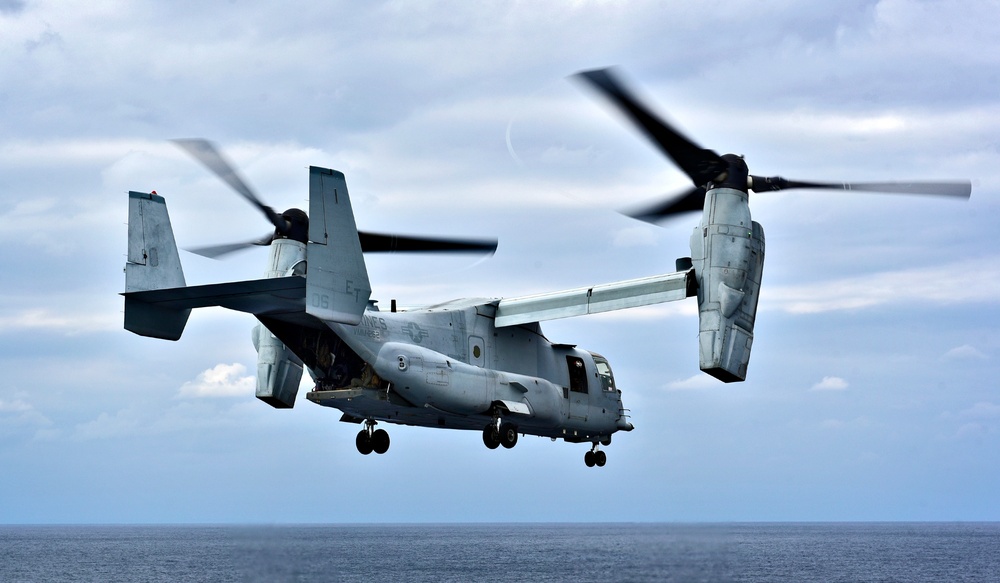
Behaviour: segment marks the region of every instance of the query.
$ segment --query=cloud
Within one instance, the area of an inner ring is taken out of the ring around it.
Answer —
[[[846,390],[849,385],[845,380],[839,377],[827,376],[810,388],[811,391],[839,391]]]
[[[971,407],[964,410],[958,413],[958,417],[969,419],[1000,419],[1000,406],[991,402],[982,401],[977,403]]]
[[[951,349],[944,354],[943,358],[947,360],[986,360],[988,357],[980,351],[970,345],[963,345]]]
[[[66,312],[58,312],[45,308],[31,308],[22,310],[9,314],[0,314],[0,334],[8,333],[21,330],[43,330],[61,332],[69,335],[90,332],[117,330],[121,325],[119,314],[115,311],[110,312],[106,311],[82,312],[77,310]]]
[[[238,362],[231,364],[220,364],[199,374],[194,381],[185,382],[179,391],[179,397],[200,398],[229,397],[244,397],[254,394],[256,383],[255,377],[246,374],[246,367]]]
[[[678,390],[699,390],[717,388],[720,384],[718,380],[708,374],[700,373],[685,379],[669,382],[664,388],[671,391]]]
[[[842,428],[846,426],[846,424],[843,420],[835,419],[826,419],[820,423],[820,427],[824,429],[837,430]]]
[[[986,401],[981,401],[957,413],[947,412],[943,413],[942,418],[949,420],[954,420],[960,424],[955,431],[955,438],[982,438],[997,432],[1000,420],[1000,405]]]
[[[31,405],[19,399],[15,399],[11,401],[0,399],[0,413],[23,412],[33,409]]]
[[[76,437],[84,440],[93,439],[103,439],[117,437],[125,435],[131,435],[143,429],[144,424],[133,410],[120,410],[113,415],[103,412],[94,420],[78,424],[75,429]]]
[[[647,226],[637,226],[624,228],[616,232],[613,239],[613,245],[616,247],[649,247],[654,245],[658,239],[653,229]]]
[[[2,421],[0,428],[9,429],[18,426],[22,427],[27,426],[31,426],[36,428],[43,428],[52,426],[52,421],[40,412],[30,403],[19,397],[15,397],[11,399],[4,399],[0,398],[0,418]]]
[[[767,287],[761,291],[761,308],[803,314],[862,309],[892,303],[917,302],[941,304],[982,303],[993,303],[1000,300],[1000,256],[965,260],[938,266],[892,271],[784,287]],[[966,273],[976,273],[975,285],[970,285],[968,279],[954,276]]]

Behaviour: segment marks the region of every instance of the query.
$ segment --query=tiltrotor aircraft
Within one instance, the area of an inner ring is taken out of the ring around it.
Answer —
[[[272,236],[250,243],[205,248],[194,251],[213,257],[250,244],[271,245],[266,278],[186,287],[164,199],[154,193],[130,192],[124,328],[142,336],[179,340],[192,308],[219,306],[253,314],[259,322],[252,334],[258,357],[256,397],[276,408],[293,407],[304,368],[315,382],[306,399],[342,411],[341,421],[363,424],[355,443],[362,454],[387,452],[389,433],[375,427],[377,422],[480,431],[487,448],[514,447],[520,433],[591,445],[584,458],[587,466],[603,466],[613,433],[633,429],[607,359],[596,353],[547,340],[538,322],[696,297],[699,309],[699,368],[724,382],[743,381],[747,375],[765,250],[763,228],[750,217],[747,193],[798,188],[815,188],[971,196],[970,182],[829,184],[750,175],[742,156],[722,155],[695,145],[635,99],[610,69],[583,72],[577,76],[617,105],[693,182],[693,189],[665,203],[632,215],[648,222],[683,211],[702,210],[702,219],[691,235],[690,256],[677,260],[677,272],[526,297],[454,300],[418,309],[380,311],[373,300],[363,253],[385,251],[494,252],[497,241],[457,240],[380,235],[357,230],[344,173],[310,166],[309,214],[294,208],[280,214],[263,204],[213,146],[203,140],[182,140],[178,143],[255,206],[276,228]]]

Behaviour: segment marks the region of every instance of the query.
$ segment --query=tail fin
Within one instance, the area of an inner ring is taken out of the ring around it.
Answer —
[[[126,292],[185,287],[185,281],[164,198],[154,194],[129,192],[128,245],[128,258],[125,268]],[[172,310],[125,297],[125,328],[139,335],[170,340],[180,339],[191,309]]]
[[[309,240],[307,254],[306,310],[310,314],[324,320],[354,325],[360,322],[371,295],[370,284],[344,175],[337,171],[310,166],[310,207]]]

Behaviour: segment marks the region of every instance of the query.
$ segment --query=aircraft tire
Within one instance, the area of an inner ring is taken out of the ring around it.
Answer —
[[[367,430],[363,429],[358,434],[356,440],[356,446],[359,452],[363,455],[369,455],[373,450],[372,443],[372,439]]]
[[[595,463],[596,463],[595,456],[593,451],[586,451],[584,458],[585,464],[589,467],[594,467]]]
[[[384,429],[379,429],[372,432],[371,441],[372,450],[377,454],[384,454],[389,449],[390,443],[390,438],[388,433]]]
[[[483,430],[483,441],[487,448],[492,449],[496,449],[500,444],[500,434],[496,427],[492,423]]]
[[[604,467],[606,463],[607,459],[606,453],[603,451],[598,451],[594,453],[595,460],[595,464],[599,467]]]
[[[516,445],[518,438],[518,433],[517,428],[515,425],[508,423],[501,423],[499,435],[501,445],[508,449],[512,448]]]

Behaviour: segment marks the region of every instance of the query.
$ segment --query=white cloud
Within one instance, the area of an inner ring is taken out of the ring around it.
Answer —
[[[961,411],[958,416],[962,418],[975,419],[1000,419],[1000,405],[985,401],[977,403],[971,407]]]
[[[886,304],[898,304],[906,302],[928,302],[940,304],[979,303],[994,303],[1000,300],[1000,256],[966,260],[939,266],[892,271],[784,287],[765,286],[761,293],[761,309],[779,310],[795,314],[817,313],[842,310],[854,310]],[[965,277],[956,277],[956,274],[976,274],[975,286]]]
[[[73,334],[114,330],[119,329],[121,325],[121,317],[118,310],[110,311],[80,311],[58,312],[45,308],[29,308],[9,314],[0,314],[0,334],[17,330],[46,330],[60,332],[67,334]]]
[[[816,391],[839,391],[846,390],[849,385],[845,380],[839,377],[831,376],[824,377],[820,382],[813,385],[809,390]]]
[[[721,382],[709,375],[704,373],[700,373],[685,379],[677,380],[667,383],[664,388],[667,390],[698,390],[718,388]]]
[[[135,411],[129,410],[120,410],[113,415],[103,411],[97,418],[90,421],[78,424],[75,429],[76,437],[82,439],[102,439],[134,434],[143,428],[142,420],[138,417]]]
[[[256,383],[255,377],[246,374],[246,367],[238,362],[231,364],[220,364],[199,374],[194,381],[185,382],[178,392],[180,397],[202,398],[223,397],[244,397],[254,394]]]
[[[0,430],[13,434],[17,434],[23,431],[35,431],[35,439],[44,438],[48,434],[56,430],[52,429],[53,422],[40,412],[30,403],[16,395],[13,399],[0,399]]]
[[[23,412],[30,411],[33,407],[29,404],[19,399],[8,401],[0,399],[0,413]]]
[[[652,246],[657,242],[658,238],[654,230],[648,226],[638,225],[631,227],[623,228],[614,234],[613,245],[616,247],[647,247]]]
[[[948,360],[983,360],[988,359],[986,355],[977,349],[970,345],[964,345],[953,348],[944,354],[944,358]]]
[[[961,424],[961,426],[955,431],[955,437],[960,438],[980,438],[984,437],[990,433],[990,429],[980,423],[972,422]]]

